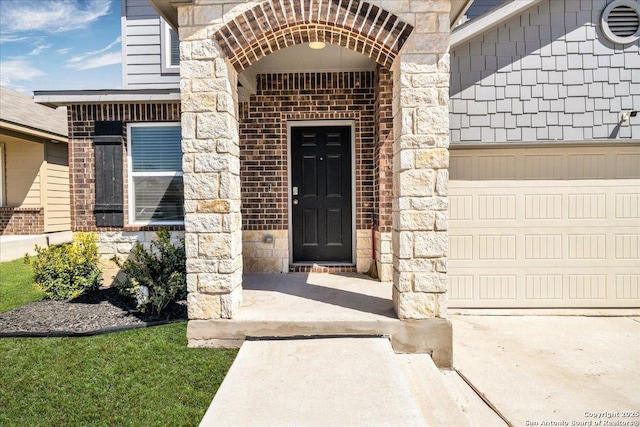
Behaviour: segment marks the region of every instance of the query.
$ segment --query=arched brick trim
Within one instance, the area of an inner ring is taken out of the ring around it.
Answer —
[[[314,41],[322,41],[347,48],[361,53],[371,58],[381,65],[390,68],[403,43],[413,30],[412,26],[402,21],[395,15],[379,7],[360,0],[266,0],[243,13],[220,29],[214,36],[235,68],[239,72],[270,53],[289,46]]]

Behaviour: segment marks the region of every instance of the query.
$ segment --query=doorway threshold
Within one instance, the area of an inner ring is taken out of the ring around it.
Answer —
[[[328,262],[308,263],[300,262],[290,264],[289,268],[289,272],[296,273],[353,273],[357,272],[357,268],[355,264],[351,263]]]

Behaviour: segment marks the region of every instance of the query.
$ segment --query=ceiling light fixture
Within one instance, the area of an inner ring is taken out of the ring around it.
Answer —
[[[324,42],[320,41],[309,42],[309,47],[316,50],[323,49],[326,45]]]

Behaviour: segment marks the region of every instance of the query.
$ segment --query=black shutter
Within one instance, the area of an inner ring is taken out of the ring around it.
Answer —
[[[95,163],[95,204],[94,211],[97,227],[124,227],[123,192],[123,123],[119,121],[95,121],[94,143]]]

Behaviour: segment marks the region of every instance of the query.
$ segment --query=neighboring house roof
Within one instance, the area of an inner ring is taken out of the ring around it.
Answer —
[[[193,4],[193,0],[148,0],[149,2],[172,28],[176,31],[178,27],[177,10],[177,6],[184,5]],[[451,0],[450,21],[452,26],[459,20],[472,2],[474,0]]]
[[[67,117],[67,113],[65,109],[55,109],[35,103],[31,97],[4,87],[0,87],[0,122],[3,127],[40,136],[50,137],[57,136],[59,140],[66,141],[68,136]]]
[[[475,37],[484,33],[494,28],[512,18],[522,13],[531,7],[546,0],[512,0],[492,9],[481,15],[476,17],[457,27],[451,33],[450,44],[451,50],[461,45]]]
[[[34,100],[38,103],[51,106],[63,106],[71,104],[87,104],[117,102],[151,102],[180,101],[180,88],[160,88],[158,89],[118,89],[96,90],[61,90],[39,91],[34,91]]]

